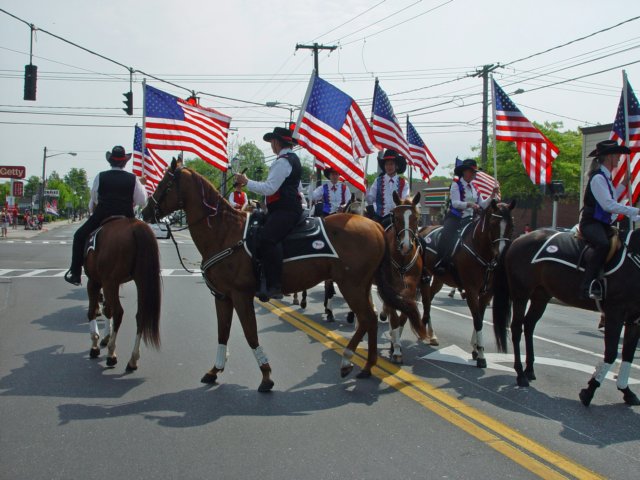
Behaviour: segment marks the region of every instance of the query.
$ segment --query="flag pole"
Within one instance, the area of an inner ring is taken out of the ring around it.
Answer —
[[[623,78],[623,100],[624,106],[623,110],[625,134],[624,145],[629,148],[629,123],[628,114],[629,110],[628,105],[628,78],[625,70],[622,70]],[[626,158],[626,177],[629,206],[633,206],[633,194],[631,180],[631,169],[630,160],[631,154],[625,154]]]
[[[496,115],[495,88],[495,84],[493,78],[493,74],[490,75],[491,85],[492,114],[493,122],[493,129],[492,127],[493,136],[492,140],[493,146],[493,161],[494,179],[498,182],[497,165],[497,153],[496,130]]]
[[[142,84],[143,88],[143,104],[142,127],[141,152],[141,173],[144,178],[145,176],[145,162],[146,140],[146,78],[143,78]]]
[[[410,169],[409,172],[410,172],[409,179],[410,187],[409,191],[413,193],[413,170],[412,166],[409,162],[409,159],[407,159],[407,163],[408,163]],[[409,117],[407,114],[406,119],[407,124],[406,129],[408,135]]]

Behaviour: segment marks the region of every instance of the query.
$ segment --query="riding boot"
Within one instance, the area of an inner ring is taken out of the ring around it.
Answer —
[[[272,244],[269,242],[265,242],[262,246],[262,265],[266,281],[266,292],[263,292],[265,297],[273,299],[279,299],[283,298],[281,281],[282,271],[282,248],[280,244],[276,245]]]
[[[74,235],[74,241],[72,249],[72,257],[71,266],[64,276],[65,281],[76,286],[81,286],[81,274],[84,252],[84,241],[80,238],[76,238]]]
[[[586,265],[585,271],[581,285],[580,294],[582,299],[586,300],[590,299],[597,300],[602,300],[603,291],[601,283],[599,279],[600,265],[592,260]]]
[[[437,263],[434,268],[434,273],[438,275],[443,275],[449,270],[451,261],[451,257],[450,252],[446,252]]]

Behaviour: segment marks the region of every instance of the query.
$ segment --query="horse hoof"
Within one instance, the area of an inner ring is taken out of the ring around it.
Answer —
[[[306,299],[303,299],[300,303],[301,310],[302,309],[306,309],[307,305],[307,303]]]
[[[626,404],[632,406],[636,406],[640,405],[640,400],[628,387],[624,389],[617,388],[622,392],[623,392],[623,398]]]
[[[371,377],[371,372],[368,370],[361,370],[356,376],[356,378],[361,379],[366,379]]]
[[[429,342],[429,345],[434,346],[439,346],[439,342],[437,338],[431,338]]]
[[[292,302],[293,305],[300,305],[300,303],[298,299],[294,299]]]
[[[352,324],[353,324],[355,315],[353,312],[349,312],[346,319],[347,323]]]
[[[518,387],[529,387],[529,382],[526,377],[522,375],[518,375],[517,379],[517,383]]]
[[[136,371],[138,368],[137,366],[133,366],[129,363],[128,363],[125,370],[128,374],[129,373]]]
[[[106,365],[109,367],[114,367],[117,363],[117,358],[115,355],[112,357],[107,357],[106,361]]]
[[[403,364],[403,359],[402,355],[392,355],[391,359],[393,363],[398,364]]]
[[[266,392],[270,392],[274,386],[274,382],[271,380],[263,380],[260,385],[258,389],[258,392],[264,393]]]
[[[478,356],[478,352],[476,351],[472,351],[472,358],[473,360],[477,360]]]
[[[346,377],[351,373],[353,369],[353,365],[349,365],[351,366],[341,367],[340,372],[341,378],[345,378]]]
[[[90,349],[90,358],[94,359],[99,357],[100,353],[100,349],[96,347]]]
[[[476,362],[477,368],[487,368],[487,362],[485,358],[477,358]]]
[[[325,310],[326,315],[327,313],[326,322],[329,323],[334,322],[335,320],[335,318],[331,310]]]
[[[382,322],[386,322],[387,320],[387,315],[383,313],[380,313],[379,316],[379,320]]]
[[[590,389],[582,389],[579,394],[579,397],[582,404],[587,407],[589,406],[594,395],[594,391]]]
[[[526,378],[530,381],[533,381],[537,379],[535,373],[532,371],[525,371]]]
[[[215,384],[217,379],[217,375],[208,372],[200,379],[201,383],[210,384]]]

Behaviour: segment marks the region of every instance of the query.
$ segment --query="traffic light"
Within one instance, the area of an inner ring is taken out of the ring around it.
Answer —
[[[125,100],[123,102],[125,105],[127,107],[122,109],[130,116],[133,115],[133,95],[131,91],[130,91],[123,94],[125,96]]]
[[[24,89],[24,100],[36,101],[37,65],[29,64],[25,66]]]

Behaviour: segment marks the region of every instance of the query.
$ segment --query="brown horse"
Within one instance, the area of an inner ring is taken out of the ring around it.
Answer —
[[[467,304],[472,315],[474,328],[471,339],[472,355],[478,368],[486,368],[487,364],[484,354],[483,325],[484,313],[493,293],[491,288],[493,272],[497,265],[503,252],[510,241],[513,231],[513,221],[511,212],[515,206],[515,200],[508,205],[493,200],[463,231],[460,244],[452,258],[454,270],[450,270],[442,276],[436,276],[433,287],[429,281],[422,282],[421,293],[424,310],[422,322],[426,325],[431,323],[430,314],[431,302],[436,291],[442,286],[442,282],[465,291]],[[431,233],[439,227],[429,227],[419,234],[425,239],[424,261],[427,272],[432,273],[439,259],[436,250],[430,247]],[[499,334],[493,327],[498,351],[506,351],[506,333]]]
[[[159,325],[161,306],[161,283],[158,245],[155,235],[148,225],[136,219],[122,218],[115,218],[105,222],[97,234],[96,248],[90,248],[86,257],[84,269],[88,278],[87,289],[89,300],[88,316],[92,343],[90,358],[97,358],[100,352],[99,343],[100,338],[96,318],[99,313],[102,290],[104,301],[103,312],[107,320],[107,366],[117,365],[117,357],[115,353],[117,334],[121,325],[124,312],[119,299],[119,289],[121,284],[134,280],[137,290],[138,309],[136,315],[137,331],[133,352],[125,370],[132,371],[137,370],[137,363],[140,357],[140,340],[157,348],[160,344]]]
[[[514,352],[514,366],[519,386],[528,386],[530,381],[535,380],[533,336],[536,323],[542,316],[550,299],[554,297],[568,305],[594,311],[600,309],[604,313],[605,329],[604,337],[605,345],[603,362],[599,363],[588,387],[580,392],[580,399],[585,406],[589,405],[596,390],[601,384],[617,357],[622,327],[626,324],[620,371],[617,381],[617,388],[623,392],[624,401],[631,405],[640,405],[640,400],[628,387],[629,371],[638,342],[640,309],[637,293],[637,286],[640,282],[640,232],[636,231],[626,235],[620,264],[606,276],[607,294],[605,300],[598,306],[594,300],[580,299],[580,287],[583,273],[575,268],[553,261],[531,262],[543,248],[553,251],[552,247],[545,246],[554,235],[573,235],[569,233],[561,234],[552,230],[537,230],[515,240],[506,253],[504,267],[497,269],[493,310],[494,326],[505,335],[512,307],[511,333]],[[520,342],[524,326],[526,349],[526,369],[522,365],[520,355]]]
[[[178,209],[184,209],[190,233],[202,257],[205,280],[214,293],[218,325],[218,351],[214,366],[201,378],[203,383],[215,383],[218,375],[225,369],[226,349],[234,308],[237,313],[249,346],[253,351],[262,374],[259,391],[270,391],[274,385],[268,360],[258,340],[254,303],[256,281],[252,261],[243,246],[243,231],[248,218],[246,213],[235,210],[206,179],[194,171],[178,165],[174,160],[142,213],[146,221],[154,221]],[[365,218],[348,214],[337,214],[324,219],[324,227],[338,257],[317,257],[285,262],[282,279],[284,293],[308,289],[329,278],[337,283],[345,299],[358,318],[358,327],[343,354],[341,365],[341,375],[346,377],[353,369],[351,359],[358,344],[367,333],[368,339],[367,363],[357,377],[368,378],[377,359],[377,321],[368,295],[375,276],[381,295],[388,303],[401,310],[408,309],[381,272],[386,256],[386,243],[381,226]],[[419,335],[424,333],[419,321],[416,330]]]

